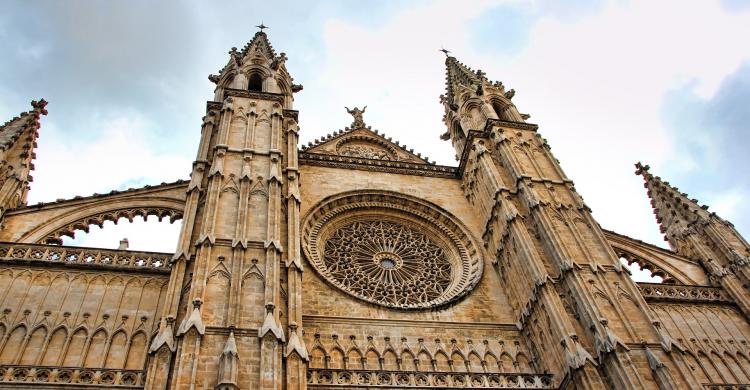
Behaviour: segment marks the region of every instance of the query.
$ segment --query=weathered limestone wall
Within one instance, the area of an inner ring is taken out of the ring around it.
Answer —
[[[5,373],[9,366],[33,366],[36,373],[49,379],[50,371],[65,366],[65,374],[55,371],[55,378],[62,380],[75,372],[73,383],[95,372],[81,369],[108,369],[113,381],[122,384],[142,384],[149,342],[158,324],[158,314],[168,280],[167,269],[157,270],[146,269],[149,265],[116,265],[126,259],[151,260],[155,255],[137,252],[81,250],[65,252],[66,247],[48,246],[6,246],[1,247],[0,275],[0,365]],[[30,371],[26,368],[10,375],[17,376]]]
[[[308,263],[303,277],[304,293],[303,291],[304,315],[315,316],[427,321],[439,321],[498,324],[512,324],[517,320],[511,317],[497,275],[487,271],[491,269],[487,257],[483,256],[485,260],[485,271],[479,284],[464,299],[449,307],[435,311],[398,311],[361,301],[329,285],[320,278]],[[484,223],[463,196],[458,179],[405,175],[378,172],[356,171],[356,179],[351,179],[352,171],[331,168],[302,165],[300,190],[302,199],[301,212],[303,219],[307,212],[319,202],[328,196],[354,190],[369,189],[391,191],[418,197],[440,206],[463,222],[473,236],[477,237]],[[433,338],[426,334],[424,339]],[[442,336],[451,339],[450,335]],[[345,180],[345,175],[351,178]]]
[[[675,302],[651,303],[652,309],[668,334],[686,349],[685,357],[690,368],[701,383],[729,384],[750,383],[750,349],[748,343],[750,336],[750,326],[740,311],[732,305],[720,304],[692,304]]]

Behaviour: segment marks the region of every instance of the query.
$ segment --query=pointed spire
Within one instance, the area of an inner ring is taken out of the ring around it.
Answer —
[[[40,125],[40,115],[47,115],[46,107],[47,103],[44,99],[40,100],[31,102],[32,109],[13,118],[0,126],[0,218],[8,210],[24,205],[26,201],[30,182],[33,180],[30,174],[34,167],[32,162],[35,157],[36,142]]]
[[[458,94],[460,87],[465,87],[474,90],[479,86],[481,86],[481,79],[479,78],[477,73],[457,60],[455,57],[451,56],[446,53],[446,58],[445,62],[446,68],[446,96],[448,105],[455,111],[457,108],[456,94]]]
[[[649,172],[651,166],[642,164],[639,162],[635,164],[636,170],[635,175],[641,175],[644,179],[644,186],[651,201],[654,213],[660,226],[661,231],[666,235],[667,241],[672,236],[679,233],[697,220],[709,218],[708,207],[699,205],[696,199],[690,199],[687,194],[680,192],[678,188],[671,186],[669,182],[663,180],[659,176],[655,176]]]
[[[722,219],[715,214],[708,212],[708,207],[700,205],[696,199],[690,199],[687,194],[680,192],[678,188],[672,186],[667,182],[649,172],[650,166],[636,163],[636,174],[644,177],[644,186],[647,190],[653,209],[662,232],[674,251],[681,255],[701,260],[708,271],[718,276],[725,274],[720,268],[732,265],[747,270],[748,279],[750,279],[750,271],[746,267],[750,262],[750,246],[747,242],[736,230],[732,224]]]
[[[275,58],[276,54],[265,32],[261,28],[253,37],[243,48],[241,52],[242,56],[246,56],[249,51],[254,50],[258,51],[262,53],[268,58]],[[268,28],[266,27],[261,24],[264,28]]]

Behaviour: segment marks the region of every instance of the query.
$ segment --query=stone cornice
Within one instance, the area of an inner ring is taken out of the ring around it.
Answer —
[[[285,95],[276,93],[251,91],[238,89],[228,88],[224,88],[224,98],[229,97],[239,97],[255,99],[269,100],[276,101],[283,104]]]
[[[375,326],[379,325],[386,326],[397,326],[410,327],[421,326],[434,328],[457,329],[470,329],[519,332],[516,325],[511,323],[489,323],[467,322],[434,321],[426,320],[385,319],[379,319],[331,316],[315,315],[303,315],[303,324],[306,328],[312,324],[326,323],[340,325],[341,324],[364,325]]]
[[[299,151],[299,161],[300,165],[322,166],[327,167],[392,173],[408,175],[457,178],[458,172],[457,167],[407,162],[369,159],[335,155],[312,153]]]

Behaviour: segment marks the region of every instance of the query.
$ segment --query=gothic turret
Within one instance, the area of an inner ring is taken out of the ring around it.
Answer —
[[[699,261],[714,282],[723,285],[731,293],[738,293],[735,297],[747,315],[750,311],[750,301],[747,297],[747,289],[750,284],[750,245],[736,230],[732,224],[713,213],[708,211],[708,207],[699,205],[697,200],[688,198],[687,194],[681,192],[667,182],[649,172],[650,166],[637,163],[635,174],[643,176],[648,195],[661,230],[673,250],[679,254]],[[742,306],[747,301],[747,306]]]
[[[301,324],[301,266],[299,229],[300,207],[297,158],[298,144],[297,112],[292,110],[293,94],[302,88],[295,84],[285,66],[286,57],[283,53],[276,55],[262,28],[242,50],[231,49],[229,61],[219,73],[208,77],[216,86],[214,100],[208,102],[199,147],[188,188],[182,228],[173,260],[170,286],[175,286],[167,294],[162,315],[163,324],[151,348],[153,356],[149,372],[159,373],[171,370],[173,388],[188,388],[194,384],[217,380],[215,376],[207,377],[201,361],[221,367],[217,388],[224,389],[234,388],[275,389],[284,380],[288,389],[304,388],[304,375],[299,374],[305,365],[304,356],[297,355],[286,359],[287,366],[298,374],[285,379],[280,368],[290,322]],[[148,377],[145,388],[165,388],[168,377],[155,374]],[[201,348],[206,345],[225,345],[224,351]],[[237,368],[241,358],[242,365],[255,367],[255,372]]]
[[[445,63],[446,67],[446,93],[440,96],[440,101],[444,105],[445,113],[443,118],[448,130],[440,137],[445,140],[451,140],[457,153],[457,160],[462,155],[466,139],[471,131],[484,131],[488,120],[500,120],[522,122],[530,116],[520,114],[511,100],[516,92],[512,89],[507,91],[502,82],[488,80],[483,71],[469,68],[452,56],[447,56]]]
[[[38,130],[40,126],[40,116],[48,114],[45,108],[47,102],[43,99],[39,101],[31,101],[32,110],[23,113],[0,126],[0,221],[7,210],[11,210],[26,203],[29,188],[29,184],[32,180],[30,173],[34,167],[32,161],[35,157],[36,140],[38,136]]]
[[[293,84],[293,79],[286,69],[285,63],[287,58],[285,53],[276,54],[267,37],[263,31],[258,31],[252,40],[245,45],[241,51],[234,47],[229,51],[230,57],[226,65],[220,70],[218,75],[209,75],[209,80],[216,84],[214,100],[221,101],[227,96],[225,93],[227,89],[240,90],[252,92],[260,92],[273,93],[285,95],[284,108],[291,109],[292,101],[292,93],[302,90],[302,85]]]

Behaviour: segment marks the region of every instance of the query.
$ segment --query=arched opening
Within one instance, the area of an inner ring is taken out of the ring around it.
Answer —
[[[262,92],[263,90],[263,81],[262,77],[260,73],[252,73],[249,75],[248,84],[248,90],[251,91],[255,91]]]
[[[499,100],[493,100],[492,103],[492,107],[498,118],[502,120],[508,120],[507,116],[505,113],[506,108],[505,107]]]
[[[79,230],[75,230],[75,238],[63,236],[63,245],[109,249],[119,249],[122,239],[128,238],[127,249],[139,251],[168,252],[174,252],[176,243],[182,223],[171,223],[166,219],[160,220],[156,215],[151,215],[144,219],[140,216],[133,218],[133,223],[121,223],[129,221],[125,217],[121,217],[116,223],[108,220],[104,222],[101,228],[95,225],[89,227],[89,233]]]
[[[674,283],[673,279],[666,279],[662,277],[663,273],[655,272],[652,266],[635,261],[631,261],[627,258],[621,256],[619,259],[621,263],[630,273],[631,277],[635,282],[656,283]]]

